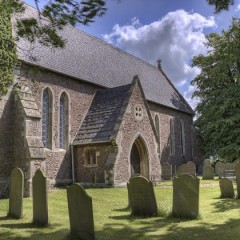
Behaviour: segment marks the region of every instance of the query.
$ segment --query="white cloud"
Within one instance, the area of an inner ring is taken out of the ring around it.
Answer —
[[[112,32],[103,36],[105,40],[125,50],[130,53],[155,65],[156,65],[157,59],[162,59],[162,66],[165,72],[177,87],[189,84],[190,80],[194,78],[199,71],[197,68],[191,68],[190,66],[193,56],[206,53],[206,49],[203,43],[206,41],[204,33],[204,29],[217,27],[213,17],[206,18],[198,13],[188,13],[183,10],[177,10],[177,11],[169,13],[161,19],[147,25],[142,25],[137,18],[132,19],[131,24],[123,26],[116,24],[113,28]]]

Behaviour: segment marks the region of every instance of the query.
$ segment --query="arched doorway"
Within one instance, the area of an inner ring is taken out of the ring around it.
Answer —
[[[147,150],[146,145],[143,139],[139,136],[135,141],[132,146],[130,157],[130,164],[131,172],[131,176],[133,176],[137,174],[140,174],[145,177],[149,179],[149,163]]]

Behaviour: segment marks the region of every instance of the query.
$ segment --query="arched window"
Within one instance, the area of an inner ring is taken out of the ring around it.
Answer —
[[[160,130],[159,119],[158,115],[155,115],[155,128],[158,136],[160,139]]]
[[[185,155],[185,138],[184,127],[184,123],[181,119],[180,122],[180,127],[179,125],[180,129],[180,151],[182,155]]]
[[[170,154],[173,155],[175,154],[175,133],[174,124],[174,120],[172,119],[170,119]]]
[[[68,98],[66,93],[62,93],[60,99],[60,109],[59,130],[59,147],[63,149],[66,149],[68,144],[68,108]]]
[[[42,100],[42,139],[44,147],[47,148],[51,149],[52,147],[52,96],[51,91],[47,88],[46,88],[43,93]]]

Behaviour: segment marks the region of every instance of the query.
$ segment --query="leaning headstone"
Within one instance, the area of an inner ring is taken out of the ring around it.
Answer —
[[[234,191],[233,184],[232,180],[225,178],[221,178],[219,181],[220,188],[221,192],[221,198],[234,198]]]
[[[179,176],[183,174],[188,174],[193,176],[194,178],[196,175],[196,166],[194,162],[190,161],[189,161],[185,164],[183,164],[178,167],[177,172],[177,176]]]
[[[162,164],[162,180],[171,180],[172,178],[172,165],[169,165],[171,164],[165,162],[165,163]]]
[[[18,219],[22,217],[23,209],[23,198],[24,180],[24,176],[22,171],[20,168],[16,168],[12,170],[10,177],[9,197],[9,210],[8,215],[9,217],[18,218]]]
[[[226,165],[223,163],[219,161],[219,162],[216,163],[215,168],[215,173],[220,177],[218,178],[223,178],[225,173]]]
[[[156,216],[158,211],[158,209],[156,199],[152,182],[141,176],[135,176],[131,178],[127,184],[129,200],[132,212],[133,215],[140,216]]]
[[[211,166],[211,160],[209,159],[205,159],[203,162],[203,167],[206,166]]]
[[[177,217],[190,218],[194,218],[198,217],[199,213],[199,184],[200,180],[199,179],[187,174],[183,174],[183,175],[174,178],[173,181],[173,208],[172,212],[173,216]]]
[[[240,162],[238,162],[235,166],[236,181],[237,187],[237,197],[240,198]]]
[[[44,175],[42,171],[38,169],[32,179],[32,187],[33,207],[33,224],[37,225],[38,226],[44,226],[48,225],[48,210],[47,191],[47,179]]]
[[[95,240],[94,225],[93,213],[92,202],[92,198],[87,194],[85,190],[80,184],[74,183],[69,187],[67,188],[68,210],[69,208],[70,230],[72,236],[78,238],[76,239],[90,240]]]
[[[203,179],[206,180],[214,179],[214,168],[208,165],[207,165],[203,167]]]

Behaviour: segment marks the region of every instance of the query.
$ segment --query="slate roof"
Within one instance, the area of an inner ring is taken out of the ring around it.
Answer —
[[[73,144],[84,144],[104,142],[110,142],[115,139],[122,119],[124,113],[130,98],[132,90],[132,84],[128,84],[123,86],[97,91],[91,105],[89,110],[74,140]]]
[[[168,79],[165,74],[156,67],[117,48],[99,39],[71,26],[67,26],[60,34],[67,40],[66,47],[63,49],[52,50],[37,43],[31,44],[22,39],[18,43],[18,54],[20,59],[30,64],[37,65],[46,69],[66,75],[77,79],[108,88],[129,84],[134,76],[138,75],[141,82],[147,100],[159,104],[188,113],[193,114],[192,109],[185,100]],[[36,16],[36,10],[28,5],[23,17]],[[31,55],[22,49],[31,50]],[[33,58],[36,57],[37,61]]]

